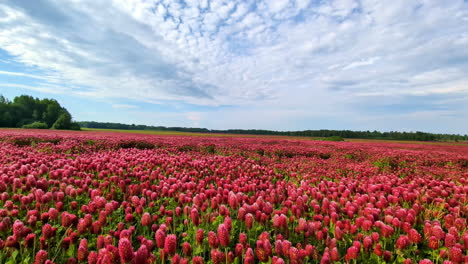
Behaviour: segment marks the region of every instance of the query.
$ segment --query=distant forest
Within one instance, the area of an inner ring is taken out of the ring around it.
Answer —
[[[422,132],[399,132],[393,131],[389,132],[369,131],[332,130],[315,130],[293,131],[275,131],[267,130],[245,129],[212,130],[204,128],[171,127],[139,125],[131,124],[111,123],[88,121],[84,121],[82,122],[78,122],[81,127],[89,128],[104,129],[140,130],[169,131],[191,132],[208,133],[246,134],[257,135],[278,135],[291,136],[314,137],[337,137],[348,138],[371,139],[401,140],[424,141],[468,141],[468,135],[442,134],[438,134]]]
[[[40,99],[25,95],[17,96],[11,101],[10,101],[0,94],[0,127],[21,128],[44,129],[53,128],[51,129],[79,130],[80,126],[76,122],[72,122],[72,115],[54,99]]]

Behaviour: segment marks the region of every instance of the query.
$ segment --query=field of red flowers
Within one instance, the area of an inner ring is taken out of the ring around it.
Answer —
[[[157,263],[392,263],[468,263],[468,146],[378,143],[326,142],[269,138],[157,136],[115,133],[69,132],[18,130],[0,130],[0,263],[89,263],[93,264],[128,263],[142,264]]]

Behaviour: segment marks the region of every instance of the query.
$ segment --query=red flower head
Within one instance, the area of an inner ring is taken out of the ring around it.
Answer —
[[[449,257],[450,261],[454,262],[455,263],[462,263],[463,257],[463,253],[461,249],[457,247],[451,247],[449,251]]]
[[[48,257],[48,252],[44,250],[39,250],[37,254],[36,255],[34,264],[44,264]]]
[[[13,225],[13,232],[14,236],[18,239],[22,238],[23,236],[25,226],[24,225],[20,220],[15,220],[14,224]]]
[[[141,222],[142,226],[150,226],[151,224],[151,215],[149,213],[145,213],[142,215]]]
[[[349,261],[352,259],[357,259],[359,253],[359,249],[357,247],[353,246],[352,245],[349,249],[348,247],[347,253],[345,257],[346,260]]]
[[[226,247],[228,246],[230,241],[229,234],[228,230],[224,224],[220,224],[218,227],[218,235],[219,241],[221,245],[221,246]]]
[[[463,234],[462,238],[464,247],[464,250],[468,250],[468,233],[464,233],[466,234]]]
[[[431,236],[429,239],[428,245],[431,249],[435,250],[439,248],[439,241],[435,236]]]
[[[81,218],[81,220],[80,218],[78,222],[77,229],[78,233],[83,234],[87,232],[88,226],[85,219]]]
[[[372,247],[373,243],[373,241],[371,237],[370,236],[366,236],[363,241],[363,246],[366,251],[367,251]]]
[[[285,256],[283,254],[284,251],[283,250],[283,242],[280,240],[276,240],[275,243],[275,253],[281,256]]]
[[[118,248],[120,258],[123,263],[126,263],[131,261],[133,257],[133,249],[130,241],[126,238],[119,239]]]
[[[366,219],[366,220],[363,221],[362,225],[362,229],[365,231],[369,231],[372,227],[373,223],[371,221]]]
[[[224,262],[225,262],[226,258],[225,254],[220,251],[217,249],[212,249],[211,252],[211,259],[213,264],[220,264]]]
[[[240,233],[239,236],[239,244],[240,242],[243,246],[247,245],[247,235],[244,233]]]
[[[196,226],[198,226],[199,222],[199,214],[197,209],[195,208],[193,208],[190,212],[190,217],[192,221],[192,223]]]
[[[238,202],[237,197],[234,193],[234,192],[230,191],[232,192],[229,192],[228,201],[230,207],[234,209],[237,209],[238,205]]]
[[[88,264],[97,264],[98,258],[98,254],[94,251],[93,251],[89,253],[88,258]]]
[[[445,247],[449,248],[453,246],[457,243],[457,240],[455,236],[449,233],[447,234],[446,235],[444,243],[445,241]]]
[[[224,222],[223,222],[225,226],[229,233],[231,231],[232,225],[232,221],[231,217],[227,216],[226,218],[225,216]]]
[[[245,222],[247,229],[251,229],[252,227],[254,218],[252,214],[249,213],[245,215]]]
[[[394,231],[393,227],[387,225],[383,225],[381,228],[381,235],[385,238],[387,238],[393,235]]]
[[[238,243],[237,243],[235,247],[235,256],[239,257],[242,256],[244,248],[244,246],[242,244]]]
[[[264,242],[266,242],[266,240],[258,240],[256,243],[256,247],[255,251],[258,259],[262,262],[267,262],[270,256],[266,250],[265,247]]]
[[[155,238],[157,247],[161,249],[164,248],[165,238],[166,240],[166,235],[164,231],[161,228],[156,231]]]
[[[218,237],[217,237],[216,233],[212,232],[214,231],[209,231],[208,234],[208,242],[211,248],[217,248],[219,243]]]
[[[180,261],[181,257],[177,254],[176,254],[172,257],[171,262],[171,264],[180,264]]]
[[[411,243],[413,243],[417,244],[421,242],[422,240],[422,236],[417,232],[418,231],[414,229],[410,229],[408,233],[408,237]]]
[[[88,244],[86,239],[82,239],[80,242],[78,249],[77,257],[78,261],[85,261],[87,259],[88,255]]]
[[[382,248],[380,244],[377,244],[374,249],[374,253],[378,256],[383,256],[384,253],[383,252]]]
[[[374,242],[378,242],[380,237],[379,233],[375,232],[374,231],[371,235],[372,239]]]
[[[149,252],[146,246],[147,245],[141,245],[139,249],[137,251],[135,255],[135,264],[147,264],[148,262]]]
[[[294,247],[290,247],[289,250],[289,257],[292,262],[299,262],[300,258],[299,250],[298,249]]]
[[[192,249],[190,243],[186,242],[185,241],[182,245],[182,248],[185,256],[190,257],[192,254]]]
[[[202,229],[198,229],[196,233],[196,240],[199,245],[201,245],[203,243],[204,237],[204,230]]]
[[[171,256],[175,254],[176,249],[177,245],[177,239],[176,235],[172,234],[170,235],[169,235],[165,238],[164,249],[165,254],[171,255]]]
[[[439,240],[441,240],[445,238],[445,233],[439,225],[434,225],[431,230],[432,237],[433,236],[434,236]]]
[[[340,259],[340,255],[338,250],[335,246],[330,252],[330,256],[332,261],[339,261]]]
[[[27,235],[24,241],[24,246],[27,247],[32,247],[34,244],[35,238],[36,240],[36,235],[33,233],[31,233]]]
[[[397,240],[395,245],[397,249],[404,249],[408,246],[410,242],[409,238],[405,235],[401,235]]]
[[[19,245],[17,240],[15,236],[11,236],[7,237],[7,238],[5,242],[5,246],[8,247],[18,247]]]
[[[204,261],[202,257],[200,256],[196,256],[192,258],[192,263],[195,264],[204,264]]]
[[[419,264],[434,264],[431,260],[427,259],[424,259],[420,261]]]
[[[384,253],[383,259],[387,262],[389,262],[392,257],[392,253],[390,251],[386,250]]]

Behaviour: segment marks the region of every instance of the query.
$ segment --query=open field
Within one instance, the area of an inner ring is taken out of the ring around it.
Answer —
[[[236,134],[203,133],[180,132],[176,131],[165,131],[143,130],[130,130],[108,129],[97,129],[83,128],[84,131],[105,132],[131,133],[136,134],[159,135],[168,135],[191,136],[216,137],[242,137],[265,138],[278,138],[300,140],[319,140],[324,139],[319,137],[307,137],[289,136],[267,135],[258,135]],[[419,141],[395,140],[369,139],[362,139],[346,138],[345,140],[349,142],[376,143],[392,143],[415,144],[423,144],[446,145],[467,145],[468,147],[468,142],[441,142]]]
[[[123,133],[119,131],[70,131],[2,129],[0,133],[0,263],[134,263],[138,264],[169,263],[467,263],[468,237],[467,225],[468,207],[468,145],[418,144],[376,141],[354,142],[333,142],[313,140],[298,140],[287,137],[272,137],[221,135],[202,135],[195,133]]]

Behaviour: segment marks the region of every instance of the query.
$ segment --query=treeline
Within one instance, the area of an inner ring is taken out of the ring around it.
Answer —
[[[31,96],[26,95],[16,96],[12,102],[0,94],[0,127],[23,128],[46,129],[66,129],[79,130],[80,128],[79,124],[72,121],[72,117],[68,110],[61,106],[56,100],[47,98],[43,99],[34,98]]]
[[[191,132],[212,133],[242,134],[261,135],[277,135],[292,136],[315,137],[336,137],[349,138],[372,139],[402,140],[423,141],[468,141],[468,135],[442,134],[438,134],[422,132],[400,132],[394,131],[390,132],[368,131],[334,130],[316,130],[294,131],[277,131],[267,130],[245,129],[212,130],[204,128],[169,127],[159,126],[136,125],[134,124],[109,123],[88,121],[78,122],[80,126],[88,128],[107,129],[140,130],[169,131]]]

